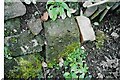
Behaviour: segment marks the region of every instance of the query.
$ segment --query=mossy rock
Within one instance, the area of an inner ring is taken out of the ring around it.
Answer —
[[[35,36],[28,30],[29,31],[24,31],[24,32],[18,35],[11,36],[5,37],[5,46],[6,44],[9,50],[9,52],[10,50],[12,54],[11,55],[11,56],[15,56],[24,55],[37,52],[41,52],[42,50],[42,46],[44,45],[44,41],[42,36],[40,35]]]
[[[10,36],[17,35],[21,33],[20,23],[20,19],[18,18],[13,18],[15,19],[6,20],[5,22],[4,29],[5,37]]]
[[[16,79],[14,78],[21,79],[21,78],[28,79],[29,77],[36,78],[34,77],[38,76],[42,78],[43,77],[42,72],[41,58],[39,54],[31,54],[33,55],[29,55],[16,58],[12,59],[12,61],[10,60],[6,61],[8,62],[4,64],[7,65],[9,65],[13,67],[11,68],[10,68],[6,66],[5,75],[5,77],[11,79],[12,78]],[[8,64],[9,61],[9,63],[12,62],[13,63],[13,59],[16,64],[17,62],[17,65],[14,64]]]
[[[79,29],[76,22],[74,18],[66,18],[65,20],[59,19],[55,20],[57,21],[51,21],[53,20],[44,23],[45,30],[46,42],[46,59],[48,62],[53,60],[61,56],[60,52],[61,53],[62,53],[63,56],[63,54],[62,52],[64,52],[65,48],[68,48],[68,46],[73,44],[75,43],[79,43],[80,41],[79,33]],[[65,52],[64,55],[65,54],[66,54]]]

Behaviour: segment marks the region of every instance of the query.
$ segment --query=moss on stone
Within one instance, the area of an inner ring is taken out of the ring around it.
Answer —
[[[96,48],[100,49],[104,44],[104,39],[105,41],[106,37],[103,31],[97,31],[96,34],[96,41],[95,45],[96,43]]]
[[[80,47],[80,43],[76,42],[73,43],[65,47],[63,51],[56,56],[57,57],[53,59],[48,62],[47,63],[49,68],[53,68],[53,67],[57,62],[58,64],[59,58],[63,57],[67,57],[69,53],[75,52],[74,51],[74,50]]]
[[[37,76],[42,77],[42,66],[41,61],[38,56],[39,55],[35,56],[37,55],[29,55],[29,56],[17,58],[16,61],[18,65],[19,66],[14,66],[12,70],[9,70],[9,76],[6,77],[11,78],[20,78],[18,79],[22,78],[27,79],[30,77],[35,78]]]
[[[58,54],[58,58],[67,56],[69,53],[73,52],[76,48],[80,47],[80,43],[75,42],[65,47],[65,48],[60,54],[59,56]]]

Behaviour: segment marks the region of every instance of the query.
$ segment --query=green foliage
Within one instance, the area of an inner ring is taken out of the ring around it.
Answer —
[[[90,80],[91,76],[90,75],[86,76],[86,75],[88,72],[88,67],[86,63],[85,64],[85,60],[87,55],[84,50],[77,46],[76,48],[75,45],[76,44],[73,44],[66,48],[65,51],[67,53],[63,53],[68,55],[62,55],[63,61],[62,61],[63,63],[56,61],[51,62],[53,63],[48,63],[48,68],[54,68],[54,70],[52,71],[53,72],[48,74],[48,78],[53,78],[57,76],[58,75],[62,78],[64,76],[66,80],[69,79],[71,79],[78,78],[78,77],[83,80],[83,79],[86,80]],[[70,50],[71,48],[72,50],[72,51]],[[74,45],[74,49],[73,47]],[[60,59],[59,57],[58,59]],[[61,66],[62,64],[62,68]],[[50,67],[51,66],[53,67]]]
[[[22,57],[18,59],[16,59],[18,66],[14,66],[14,69],[9,71],[9,73],[10,77],[15,78],[21,78],[28,79],[29,77],[36,78],[34,77],[39,76],[41,79],[42,75],[42,67],[41,62],[38,57],[34,55],[30,55],[30,56],[26,58],[22,58]]]
[[[85,51],[79,48],[77,48],[74,52],[70,53],[69,54],[65,61],[64,62],[65,72],[63,76],[67,79],[69,78],[72,79],[70,78],[74,79],[72,78],[78,78],[78,75],[80,79],[81,79],[85,78],[85,74],[88,72],[88,68],[87,65],[84,60],[85,60],[86,56],[86,53],[84,52]]]
[[[67,57],[69,54],[70,53],[72,52],[79,47],[80,47],[80,44],[78,43],[73,43],[65,47],[65,49],[60,53],[59,54],[56,58],[57,59],[51,60],[52,61],[48,62],[48,66],[49,68],[53,68],[54,65],[57,64],[59,58],[62,57]]]
[[[12,59],[11,54],[11,52],[7,46],[5,46],[4,49],[4,57],[8,59]]]
[[[65,9],[67,12],[68,17],[72,17],[71,16],[70,10],[67,4],[62,0],[48,0],[46,7],[48,11],[50,17],[54,22],[56,20],[57,16],[63,17],[61,18],[63,19],[67,18],[66,17]]]

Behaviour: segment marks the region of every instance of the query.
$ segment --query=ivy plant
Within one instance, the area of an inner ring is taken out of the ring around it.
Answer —
[[[56,20],[57,16],[59,16],[63,19],[67,18],[66,17],[66,13],[67,11],[67,16],[70,17],[71,17],[71,14],[70,9],[66,3],[62,0],[48,0],[46,7],[48,11],[50,17],[54,22]]]
[[[86,53],[84,52],[85,51],[79,48],[74,51],[75,52],[70,53],[64,62],[65,71],[66,72],[62,75],[67,79],[71,78],[70,79],[78,78],[79,77],[81,79],[85,78],[85,74],[88,72],[88,68],[86,62],[85,64]]]

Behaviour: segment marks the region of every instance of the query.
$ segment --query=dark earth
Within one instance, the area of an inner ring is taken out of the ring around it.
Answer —
[[[116,79],[120,79],[120,13],[117,13],[117,11],[112,11],[110,12],[109,12],[105,18],[101,23],[99,26],[94,26],[94,29],[96,33],[99,30],[104,32],[104,33],[107,37],[108,38],[104,41],[104,45],[99,49],[96,48],[95,43],[96,42],[87,42],[83,44],[83,45],[88,53],[87,60],[88,64],[90,68],[90,71],[95,79],[97,76],[98,78],[109,79],[109,78]],[[114,32],[118,34],[117,38],[116,36],[112,36],[113,31]],[[120,8],[118,9],[119,11],[120,9]],[[98,76],[99,74],[99,78]]]

